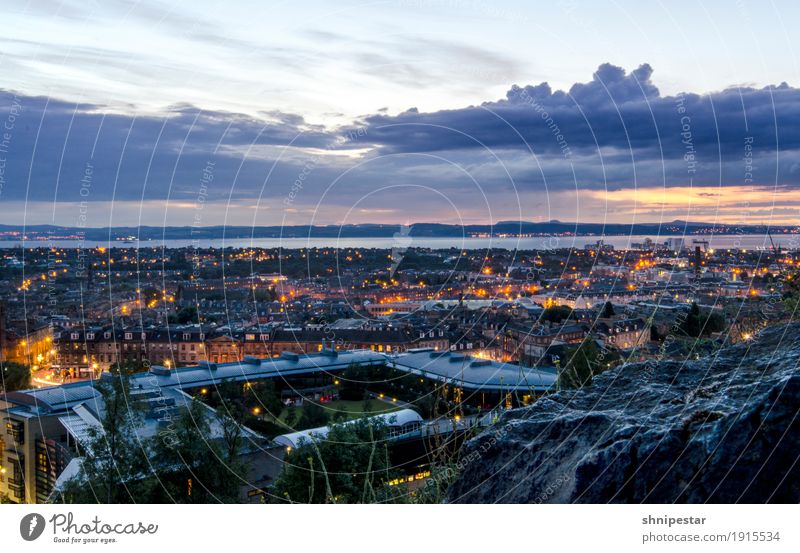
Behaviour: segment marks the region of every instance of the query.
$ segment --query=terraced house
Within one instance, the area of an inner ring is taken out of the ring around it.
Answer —
[[[222,363],[241,361],[245,356],[268,357],[280,356],[283,352],[312,353],[320,351],[326,343],[335,343],[340,350],[369,350],[378,352],[395,353],[426,346],[440,351],[451,348],[448,336],[443,329],[415,330],[408,328],[357,329],[283,328],[274,326],[233,331],[221,331],[194,325],[166,329],[92,327],[84,329],[70,329],[53,332],[53,340],[56,360],[52,367],[60,370],[65,378],[84,378],[97,375],[118,363],[142,365],[188,366],[203,361]]]

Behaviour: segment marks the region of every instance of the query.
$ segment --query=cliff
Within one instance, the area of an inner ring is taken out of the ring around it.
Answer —
[[[460,459],[461,473],[449,492],[449,502],[488,503],[598,503],[615,502],[678,503],[800,502],[800,366],[800,323],[765,330],[756,340],[722,349],[712,357],[687,361],[654,361],[630,364],[605,372],[582,390],[560,392],[541,399],[530,407],[509,411],[497,424],[466,444]]]

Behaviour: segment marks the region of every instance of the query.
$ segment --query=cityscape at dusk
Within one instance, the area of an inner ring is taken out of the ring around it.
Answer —
[[[800,541],[790,533],[800,499],[800,86],[798,6],[790,2],[485,2],[478,0],[355,2],[73,1],[3,4],[0,59],[0,521],[24,541],[116,544],[126,550],[180,538],[206,546],[249,547],[263,530],[282,549],[317,516],[333,551],[353,551],[353,540],[332,535],[344,527],[383,547],[381,504],[402,505],[396,528],[416,526],[431,506],[459,537],[418,529],[387,547],[489,547],[488,536],[541,516],[541,546],[642,546],[697,541],[713,551],[730,542],[791,551]],[[285,504],[371,504],[362,524],[341,521],[355,511],[285,511]],[[245,511],[160,511],[161,504],[248,505]],[[466,504],[484,526],[476,542],[452,504]],[[591,503],[593,511],[550,511],[550,504]],[[535,511],[499,511],[495,503],[535,505]],[[724,518],[719,506],[746,503]]]

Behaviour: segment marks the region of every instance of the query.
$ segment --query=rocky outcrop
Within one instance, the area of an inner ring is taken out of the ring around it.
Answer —
[[[723,349],[709,358],[687,361],[654,361],[630,364],[605,372],[582,390],[553,394],[524,409],[509,411],[500,422],[466,444],[461,454],[459,477],[449,491],[449,502],[490,503],[595,503],[618,502],[678,503],[800,502],[800,323],[764,330],[758,339]]]

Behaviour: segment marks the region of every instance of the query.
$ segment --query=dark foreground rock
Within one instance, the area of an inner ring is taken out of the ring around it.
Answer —
[[[800,494],[800,323],[766,330],[757,340],[723,349],[710,358],[684,362],[665,361],[630,364],[599,375],[592,385],[576,392],[560,392],[536,402],[532,407],[508,412],[498,424],[466,444],[460,460],[462,471],[449,493],[449,502],[580,503],[632,502],[669,503],[799,502]]]

